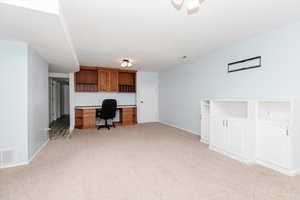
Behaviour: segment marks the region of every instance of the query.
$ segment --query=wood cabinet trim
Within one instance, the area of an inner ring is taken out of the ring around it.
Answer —
[[[115,68],[105,67],[89,66],[80,66],[80,70],[104,70],[115,71],[122,72],[135,73],[138,71],[136,70],[131,70],[123,69]]]

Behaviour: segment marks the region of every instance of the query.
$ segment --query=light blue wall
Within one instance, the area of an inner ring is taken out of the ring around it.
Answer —
[[[46,129],[49,123],[49,119],[48,86],[48,63],[32,49],[29,46],[28,51],[28,135],[29,159],[31,159],[35,152],[37,152],[40,148],[48,139],[48,133]]]
[[[17,165],[26,164],[32,156],[48,138],[47,131],[45,130],[48,126],[48,65],[38,54],[28,47],[25,43],[9,41],[0,41],[0,90],[1,94],[0,103],[0,109],[1,113],[0,118],[0,125],[1,129],[0,134],[0,150],[11,150],[13,153],[13,161],[6,166],[0,166],[1,167],[13,166]]]
[[[160,108],[160,121],[164,122],[199,133],[200,131],[200,101],[208,99],[300,99],[300,23],[284,27],[281,29],[259,35],[253,38],[219,50],[208,55],[202,56],[194,63],[179,66],[160,73],[159,81],[160,83],[160,96],[159,100]],[[262,68],[232,73],[227,73],[227,64],[233,62],[249,58],[262,55]]]
[[[27,162],[28,158],[27,127],[27,46],[25,43],[5,41],[0,41],[0,91],[1,95],[0,100],[0,125],[1,129],[0,134],[0,149],[5,149],[12,150],[14,162],[10,164],[15,164]]]

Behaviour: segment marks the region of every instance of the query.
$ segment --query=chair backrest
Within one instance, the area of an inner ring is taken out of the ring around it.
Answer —
[[[114,99],[105,99],[104,101],[103,99],[101,111],[100,118],[105,119],[113,119],[115,117],[117,108],[117,101]]]

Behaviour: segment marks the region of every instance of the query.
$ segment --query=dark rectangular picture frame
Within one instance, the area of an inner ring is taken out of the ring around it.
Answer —
[[[243,60],[231,63],[228,64],[228,73],[230,73],[240,71],[247,70],[255,68],[257,68],[261,67],[261,56],[256,56],[258,57],[255,57],[248,59]],[[256,60],[259,59],[259,65],[252,66],[248,67],[246,67],[238,69],[230,70],[230,66],[237,64],[244,63],[252,60]]]

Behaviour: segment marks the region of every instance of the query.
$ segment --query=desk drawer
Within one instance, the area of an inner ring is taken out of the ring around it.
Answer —
[[[122,111],[123,109],[123,113],[131,113],[136,112],[136,108],[123,108]]]
[[[83,116],[84,118],[87,117],[96,117],[96,112],[92,113],[93,112],[87,113],[84,112]]]

